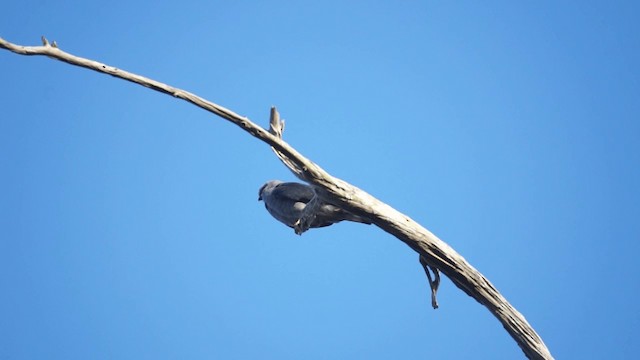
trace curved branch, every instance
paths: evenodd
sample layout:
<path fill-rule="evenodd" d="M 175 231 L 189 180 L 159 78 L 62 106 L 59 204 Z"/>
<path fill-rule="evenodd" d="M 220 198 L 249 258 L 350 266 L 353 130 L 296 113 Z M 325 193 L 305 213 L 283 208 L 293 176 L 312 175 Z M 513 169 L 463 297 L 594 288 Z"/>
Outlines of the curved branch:
<path fill-rule="evenodd" d="M 240 115 L 191 93 L 159 82 L 151 79 L 91 60 L 75 56 L 60 50 L 55 42 L 51 45 L 43 37 L 43 46 L 29 47 L 15 45 L 0 38 L 0 47 L 21 55 L 41 55 L 123 79 L 184 100 L 225 119 L 231 122 L 272 147 L 280 159 L 301 179 L 313 185 L 318 196 L 324 201 L 335 204 L 356 215 L 364 217 L 385 231 L 401 240 L 418 253 L 428 266 L 439 270 L 451 279 L 454 284 L 489 310 L 500 322 L 517 343 L 529 359 L 552 359 L 551 354 L 539 336 L 520 313 L 508 303 L 505 299 L 487 279 L 454 250 L 436 236 L 413 220 L 355 186 L 332 176 L 281 139 L 284 124 L 280 122 L 276 111 L 272 110 L 272 132 L 266 130 Z"/>

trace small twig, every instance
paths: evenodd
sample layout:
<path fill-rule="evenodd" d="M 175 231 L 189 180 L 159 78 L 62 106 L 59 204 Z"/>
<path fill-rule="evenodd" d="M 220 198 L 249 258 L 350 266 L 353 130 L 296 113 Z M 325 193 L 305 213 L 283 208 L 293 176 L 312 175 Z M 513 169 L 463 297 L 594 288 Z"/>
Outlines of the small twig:
<path fill-rule="evenodd" d="M 285 126 L 285 121 L 280 119 L 280 115 L 275 106 L 272 106 L 270 110 L 269 132 L 273 135 L 282 140 Z M 298 178 L 303 181 L 307 181 L 304 176 L 304 172 L 296 163 L 292 161 L 285 155 L 274 147 L 271 147 L 273 151 L 276 155 L 287 168 Z"/>
<path fill-rule="evenodd" d="M 419 260 L 425 272 L 428 279 L 431 291 L 431 296 L 433 310 L 438 308 L 437 296 L 437 292 L 439 287 L 440 281 L 440 277 L 439 270 L 429 264 L 424 256 L 420 255 Z M 435 280 L 432 280 L 431 274 L 429 270 L 433 272 Z"/>

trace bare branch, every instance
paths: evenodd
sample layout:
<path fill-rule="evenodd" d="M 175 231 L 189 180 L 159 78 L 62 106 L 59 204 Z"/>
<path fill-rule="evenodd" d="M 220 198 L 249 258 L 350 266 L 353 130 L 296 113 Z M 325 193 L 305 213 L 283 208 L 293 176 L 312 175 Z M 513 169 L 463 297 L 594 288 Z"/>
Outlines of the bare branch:
<path fill-rule="evenodd" d="M 420 254 L 423 267 L 432 269 L 437 280 L 430 283 L 435 302 L 435 292 L 434 287 L 439 279 L 437 271 L 439 270 L 451 279 L 454 284 L 487 308 L 500 322 L 521 348 L 529 359 L 552 359 L 551 354 L 539 336 L 520 313 L 512 307 L 487 279 L 474 268 L 459 254 L 433 234 L 410 218 L 358 188 L 332 176 L 298 152 L 281 139 L 284 123 L 280 121 L 276 109 L 272 110 L 270 132 L 232 111 L 186 91 L 172 87 L 154 80 L 118 69 L 95 61 L 75 56 L 60 50 L 54 42 L 52 47 L 43 37 L 43 46 L 31 47 L 18 46 L 0 38 L 0 47 L 21 55 L 41 55 L 123 79 L 184 100 L 225 119 L 235 124 L 250 134 L 271 146 L 282 161 L 301 179 L 313 185 L 320 200 L 337 205 L 354 214 L 370 219 L 375 225 L 396 237 Z"/>

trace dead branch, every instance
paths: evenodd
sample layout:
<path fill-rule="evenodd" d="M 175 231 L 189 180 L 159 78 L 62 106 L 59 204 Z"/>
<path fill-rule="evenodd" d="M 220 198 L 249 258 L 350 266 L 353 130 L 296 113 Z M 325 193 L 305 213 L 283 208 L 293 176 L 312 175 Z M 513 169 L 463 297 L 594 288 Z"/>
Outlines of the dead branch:
<path fill-rule="evenodd" d="M 500 322 L 517 343 L 529 359 L 554 359 L 542 340 L 521 314 L 509 304 L 490 282 L 454 250 L 429 231 L 410 218 L 358 188 L 329 174 L 281 139 L 284 123 L 280 121 L 276 110 L 272 110 L 270 132 L 232 111 L 189 92 L 95 61 L 75 56 L 60 50 L 55 42 L 51 44 L 43 37 L 43 46 L 27 47 L 13 44 L 0 38 L 0 47 L 20 55 L 41 55 L 123 79 L 181 99 L 212 113 L 238 126 L 253 136 L 270 145 L 286 166 L 299 178 L 311 184 L 322 201 L 335 204 L 354 214 L 368 219 L 377 226 L 405 243 L 419 254 L 426 272 L 430 267 L 436 277 L 436 281 L 429 281 L 432 288 L 432 300 L 435 306 L 434 283 L 439 282 L 438 269 L 451 279 L 454 284 L 489 310 Z"/>

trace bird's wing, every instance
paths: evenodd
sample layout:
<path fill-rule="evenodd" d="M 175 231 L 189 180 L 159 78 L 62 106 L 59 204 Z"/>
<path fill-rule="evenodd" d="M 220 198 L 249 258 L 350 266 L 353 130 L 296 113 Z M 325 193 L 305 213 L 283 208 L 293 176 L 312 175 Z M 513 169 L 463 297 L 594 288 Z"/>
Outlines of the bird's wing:
<path fill-rule="evenodd" d="M 291 183 L 281 183 L 274 188 L 272 195 L 280 201 L 286 202 L 291 206 L 293 211 L 289 214 L 297 218 L 300 216 L 306 205 L 315 195 L 313 189 L 307 185 L 299 183 L 289 182 Z M 317 210 L 316 217 L 312 224 L 312 227 L 321 227 L 330 225 L 344 220 L 363 223 L 370 224 L 370 221 L 350 213 L 337 206 L 323 202 Z"/>
<path fill-rule="evenodd" d="M 307 203 L 314 197 L 314 193 L 311 187 L 303 184 L 290 182 L 291 183 L 283 183 L 279 184 L 273 189 L 272 194 L 275 198 L 289 200 L 293 202 L 300 202 Z"/>

